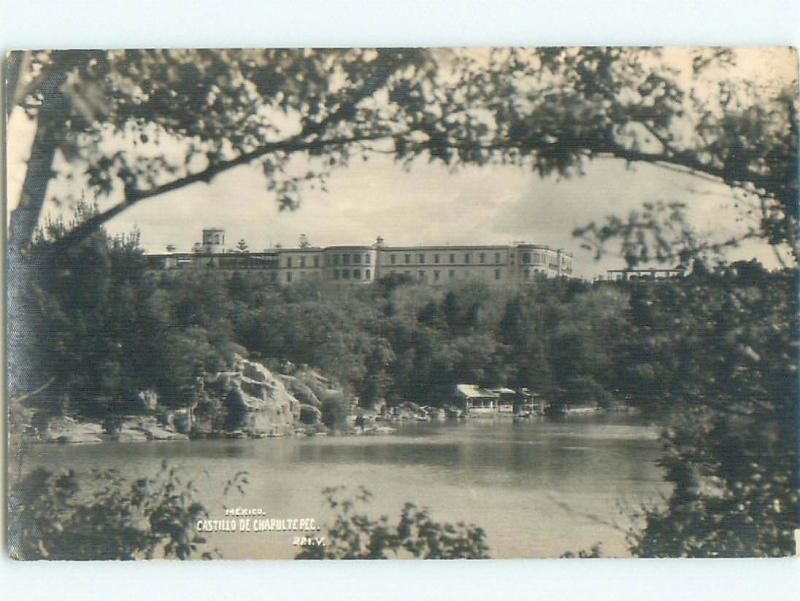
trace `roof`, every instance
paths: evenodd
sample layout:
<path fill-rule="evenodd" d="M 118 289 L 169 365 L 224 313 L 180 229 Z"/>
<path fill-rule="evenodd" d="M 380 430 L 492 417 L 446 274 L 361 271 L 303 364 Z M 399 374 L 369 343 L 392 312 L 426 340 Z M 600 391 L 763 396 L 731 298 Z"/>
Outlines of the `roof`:
<path fill-rule="evenodd" d="M 516 394 L 516 391 L 512 389 L 504 387 L 499 387 L 501 388 L 494 388 L 490 390 L 493 392 L 499 394 Z"/>
<path fill-rule="evenodd" d="M 457 392 L 468 398 L 490 397 L 495 398 L 499 395 L 497 393 L 472 384 L 457 384 L 456 386 Z"/>

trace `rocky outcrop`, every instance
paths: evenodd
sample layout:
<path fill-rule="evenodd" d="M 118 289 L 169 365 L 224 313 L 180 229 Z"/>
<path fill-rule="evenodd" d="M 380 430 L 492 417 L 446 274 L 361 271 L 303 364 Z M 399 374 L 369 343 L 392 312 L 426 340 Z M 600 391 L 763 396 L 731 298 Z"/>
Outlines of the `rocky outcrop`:
<path fill-rule="evenodd" d="M 305 405 L 309 405 L 317 408 L 321 407 L 321 402 L 317 396 L 309 386 L 294 375 L 289 375 L 279 374 L 278 377 L 284 385 L 288 392 L 294 396 L 298 401 Z"/>
<path fill-rule="evenodd" d="M 131 418 L 123 421 L 118 428 L 112 435 L 113 439 L 120 442 L 138 442 L 146 440 L 162 441 L 165 440 L 188 440 L 188 435 L 174 431 L 172 427 L 166 424 L 163 416 L 159 419 L 153 416 Z"/>
<path fill-rule="evenodd" d="M 151 390 L 138 391 L 122 411 L 108 415 L 102 424 L 68 417 L 43 419 L 34 429 L 38 440 L 49 442 L 92 443 L 105 441 L 132 442 L 171 440 L 186 440 L 191 437 L 253 438 L 290 435 L 297 433 L 318 434 L 325 431 L 322 418 L 322 401 L 345 394 L 325 377 L 308 367 L 293 368 L 291 375 L 273 373 L 263 364 L 235 354 L 233 369 L 198 380 L 198 388 L 193 405 L 176 409 L 166 409 L 158 404 L 158 395 Z"/>
<path fill-rule="evenodd" d="M 48 442 L 69 443 L 76 444 L 95 443 L 99 443 L 103 441 L 101 436 L 104 431 L 101 424 L 92 422 L 81 422 L 69 417 L 65 417 L 54 420 L 48 424 L 46 431 L 40 433 L 42 439 Z"/>
<path fill-rule="evenodd" d="M 218 384 L 222 381 L 223 406 L 225 410 L 224 429 L 228 431 L 242 430 L 257 435 L 287 435 L 293 433 L 295 424 L 300 418 L 301 403 L 287 389 L 282 378 L 275 375 L 262 364 L 236 355 L 235 371 L 219 374 L 212 382 Z"/>

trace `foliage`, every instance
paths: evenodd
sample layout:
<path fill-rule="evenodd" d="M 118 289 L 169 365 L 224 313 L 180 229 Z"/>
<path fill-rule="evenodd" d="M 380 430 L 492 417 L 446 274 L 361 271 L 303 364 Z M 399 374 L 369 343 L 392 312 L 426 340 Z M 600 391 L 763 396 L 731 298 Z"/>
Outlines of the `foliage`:
<path fill-rule="evenodd" d="M 321 400 L 321 418 L 324 425 L 334 430 L 340 431 L 349 429 L 350 422 L 349 419 L 351 411 L 349 398 L 340 392 L 331 391 L 322 396 Z"/>
<path fill-rule="evenodd" d="M 644 529 L 630 533 L 632 552 L 645 556 L 782 556 L 793 553 L 800 501 L 797 477 L 798 456 L 797 411 L 798 387 L 796 362 L 798 321 L 796 272 L 767 273 L 756 262 L 739 262 L 710 273 L 703 271 L 673 286 L 651 288 L 635 305 L 637 318 L 627 353 L 621 353 L 621 360 L 630 362 L 623 372 L 631 374 L 620 382 L 633 385 L 628 391 L 638 395 L 642 388 L 653 387 L 649 403 L 658 403 L 669 422 L 662 436 L 665 451 L 660 463 L 674 489 L 665 506 L 643 508 Z"/>
<path fill-rule="evenodd" d="M 43 51 L 11 54 L 9 76 L 10 107 L 18 106 L 37 121 L 37 133 L 19 207 L 11 218 L 13 247 L 28 245 L 42 208 L 56 150 L 85 172 L 89 190 L 112 197 L 116 204 L 64 237 L 64 244 L 80 241 L 113 216 L 141 201 L 198 182 L 205 182 L 229 168 L 260 162 L 269 188 L 282 207 L 297 207 L 303 186 L 324 186 L 331 169 L 346 167 L 354 157 L 368 158 L 372 152 L 388 152 L 408 168 L 421 158 L 450 165 L 500 163 L 530 167 L 543 176 L 580 174 L 588 161 L 602 157 L 661 165 L 709 177 L 751 196 L 758 206 L 759 228 L 771 243 L 796 247 L 797 147 L 796 83 L 789 63 L 783 87 L 761 87 L 732 75 L 738 53 L 686 48 L 677 62 L 659 48 L 586 47 L 582 48 L 497 49 L 480 54 L 468 49 L 348 49 Z M 293 174 L 289 161 L 298 154 L 310 160 L 311 169 Z M 134 151 L 120 153 L 110 141 L 125 141 Z M 175 152 L 164 151 L 168 139 Z"/>
<path fill-rule="evenodd" d="M 44 366 L 39 370 L 20 370 L 10 382 L 12 394 L 20 394 L 37 387 L 50 378 L 55 378 L 51 386 L 29 401 L 49 413 L 62 413 L 67 409 L 94 416 L 126 410 L 138 391 L 155 389 L 163 405 L 183 406 L 193 402 L 193 386 L 199 373 L 221 370 L 228 362 L 224 324 L 210 321 L 177 328 L 171 312 L 171 298 L 160 290 L 148 269 L 136 236 L 123 240 L 109 238 L 103 230 L 62 254 L 57 261 L 37 269 L 21 293 L 25 313 L 14 315 L 15 327 L 24 329 L 15 358 L 19 364 Z M 49 223 L 43 236 L 56 238 L 63 233 L 62 223 Z M 79 204 L 76 220 L 89 218 L 93 210 Z"/>
<path fill-rule="evenodd" d="M 373 495 L 361 486 L 353 494 L 344 487 L 334 487 L 323 490 L 329 508 L 336 513 L 333 525 L 328 527 L 325 546 L 309 546 L 297 555 L 296 559 L 385 559 L 405 556 L 426 559 L 475 559 L 488 558 L 488 547 L 485 542 L 485 533 L 481 528 L 461 522 L 455 524 L 434 522 L 426 508 L 419 509 L 411 503 L 405 504 L 396 523 L 391 523 L 386 515 L 376 520 L 357 512 L 358 504 L 367 503 Z"/>
<path fill-rule="evenodd" d="M 598 543 L 591 546 L 590 550 L 580 550 L 577 554 L 573 552 L 567 552 L 561 555 L 561 558 L 568 559 L 575 559 L 573 558 L 586 559 L 601 558 L 602 556 L 601 544 Z"/>
<path fill-rule="evenodd" d="M 195 500 L 196 490 L 191 481 L 184 483 L 174 469 L 164 463 L 156 475 L 128 482 L 115 470 L 94 471 L 88 489 L 73 470 L 55 474 L 41 467 L 27 475 L 10 493 L 9 521 L 11 525 L 9 540 L 12 558 L 30 560 L 41 559 L 64 560 L 151 559 L 155 557 L 190 559 L 199 552 L 205 560 L 213 557 L 204 538 L 195 532 L 196 521 L 207 516 L 205 508 Z"/>

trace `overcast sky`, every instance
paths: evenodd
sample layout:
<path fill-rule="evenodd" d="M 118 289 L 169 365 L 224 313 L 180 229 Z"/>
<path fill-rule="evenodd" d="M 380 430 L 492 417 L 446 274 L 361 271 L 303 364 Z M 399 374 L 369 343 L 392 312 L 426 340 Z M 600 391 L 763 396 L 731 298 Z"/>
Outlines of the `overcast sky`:
<path fill-rule="evenodd" d="M 573 228 L 613 215 L 624 216 L 647 201 L 684 201 L 691 206 L 690 218 L 697 231 L 721 239 L 744 227 L 730 191 L 724 186 L 650 165 L 627 166 L 622 162 L 605 158 L 589 165 L 584 176 L 568 180 L 544 179 L 522 168 L 493 166 L 464 168 L 453 174 L 443 167 L 419 161 L 409 173 L 393 163 L 391 156 L 377 155 L 367 162 L 354 161 L 353 166 L 335 171 L 328 183 L 328 193 L 305 190 L 301 207 L 295 211 L 280 212 L 258 165 L 239 167 L 216 177 L 210 184 L 199 183 L 141 203 L 106 224 L 111 233 L 127 232 L 136 226 L 141 232 L 141 243 L 148 252 L 163 252 L 169 243 L 186 252 L 199 240 L 202 228 L 212 226 L 226 228 L 228 245 L 232 247 L 243 237 L 253 252 L 272 245 L 295 246 L 300 235 L 305 233 L 314 245 L 369 244 L 380 234 L 388 245 L 440 244 L 505 244 L 520 240 L 566 249 L 576 256 L 576 273 L 589 278 L 607 269 L 624 265 L 620 259 L 610 254 L 597 263 L 572 235 Z M 19 193 L 34 126 L 17 110 L 9 125 L 9 205 L 13 208 Z M 736 250 L 730 258 L 758 258 L 771 267 L 777 265 L 771 248 L 753 243 Z"/>

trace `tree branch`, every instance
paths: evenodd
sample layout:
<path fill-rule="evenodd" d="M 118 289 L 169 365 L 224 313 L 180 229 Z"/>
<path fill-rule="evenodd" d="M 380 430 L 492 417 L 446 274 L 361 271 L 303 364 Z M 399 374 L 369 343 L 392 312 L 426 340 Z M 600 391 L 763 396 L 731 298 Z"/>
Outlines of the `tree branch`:
<path fill-rule="evenodd" d="M 127 187 L 122 202 L 94 216 L 72 229 L 64 236 L 50 245 L 49 251 L 61 251 L 82 240 L 115 216 L 143 200 L 173 191 L 198 182 L 208 183 L 217 175 L 235 167 L 247 164 L 270 153 L 304 151 L 326 147 L 343 146 L 359 142 L 388 138 L 397 134 L 390 131 L 342 138 L 325 139 L 321 137 L 330 128 L 349 117 L 357 105 L 380 89 L 397 70 L 406 64 L 404 60 L 394 58 L 381 61 L 382 73 L 367 79 L 362 87 L 352 93 L 351 97 L 340 102 L 336 110 L 321 120 L 307 124 L 301 132 L 283 141 L 267 143 L 250 152 L 242 154 L 235 158 L 214 163 L 203 170 L 174 180 L 147 190 L 142 190 L 132 187 Z"/>

